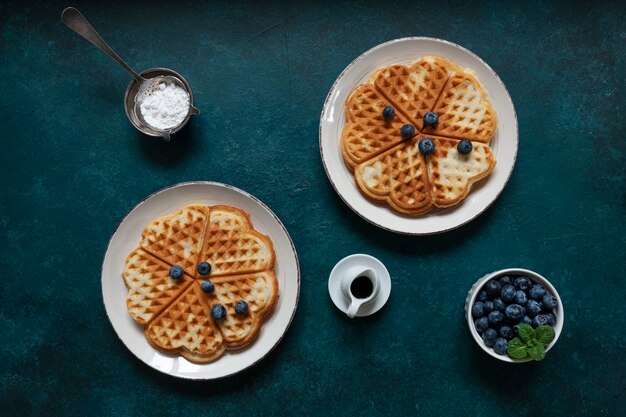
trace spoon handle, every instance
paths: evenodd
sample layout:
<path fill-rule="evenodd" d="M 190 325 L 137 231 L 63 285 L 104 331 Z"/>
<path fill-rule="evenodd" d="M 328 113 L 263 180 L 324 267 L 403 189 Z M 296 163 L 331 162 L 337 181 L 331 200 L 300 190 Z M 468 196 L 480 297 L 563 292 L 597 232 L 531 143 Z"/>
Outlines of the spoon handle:
<path fill-rule="evenodd" d="M 116 54 L 99 35 L 96 31 L 76 8 L 68 7 L 62 11 L 62 20 L 64 24 L 97 47 L 102 51 L 113 59 L 132 75 L 136 81 L 141 82 L 142 78 Z"/>

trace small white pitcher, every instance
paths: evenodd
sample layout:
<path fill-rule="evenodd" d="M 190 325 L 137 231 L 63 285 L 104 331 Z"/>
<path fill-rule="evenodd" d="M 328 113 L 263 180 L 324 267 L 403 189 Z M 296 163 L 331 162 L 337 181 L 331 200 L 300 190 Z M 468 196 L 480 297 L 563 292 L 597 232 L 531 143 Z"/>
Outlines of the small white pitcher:
<path fill-rule="evenodd" d="M 341 277 L 341 290 L 344 296 L 349 303 L 349 306 L 345 314 L 350 318 L 354 318 L 362 306 L 372 303 L 376 298 L 380 289 L 380 281 L 375 271 L 371 268 L 359 269 L 353 268 Z M 359 298 L 354 295 L 351 288 L 353 282 L 359 277 L 365 277 L 370 280 L 372 287 L 371 293 L 365 298 Z"/>
<path fill-rule="evenodd" d="M 391 290 L 391 278 L 388 271 L 382 262 L 371 255 L 363 254 L 352 254 L 338 261 L 330 273 L 328 281 L 328 289 L 331 300 L 337 308 L 351 318 L 368 316 L 377 312 L 385 305 L 389 298 Z M 363 288 L 357 287 L 361 282 L 354 282 L 360 277 L 364 277 L 370 282 L 363 282 Z"/>

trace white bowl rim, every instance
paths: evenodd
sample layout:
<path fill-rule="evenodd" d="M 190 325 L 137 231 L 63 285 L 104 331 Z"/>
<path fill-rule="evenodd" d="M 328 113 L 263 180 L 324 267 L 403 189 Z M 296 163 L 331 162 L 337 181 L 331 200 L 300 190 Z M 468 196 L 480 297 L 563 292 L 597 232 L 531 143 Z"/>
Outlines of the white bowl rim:
<path fill-rule="evenodd" d="M 557 291 L 553 285 L 544 277 L 538 273 L 527 269 L 519 268 L 508 268 L 495 271 L 484 276 L 476 281 L 470 290 L 466 299 L 465 310 L 466 321 L 469 329 L 475 341 L 486 353 L 499 360 L 511 363 L 524 363 L 532 361 L 532 358 L 514 359 L 506 355 L 499 355 L 491 348 L 486 346 L 474 326 L 474 322 L 471 313 L 471 308 L 480 290 L 488 280 L 505 275 L 521 275 L 529 277 L 533 281 L 542 284 L 548 291 L 554 295 L 557 300 L 557 306 L 555 310 L 557 323 L 554 327 L 555 332 L 555 336 L 553 340 L 546 348 L 546 353 L 555 345 L 562 331 L 564 319 L 564 313 L 563 304 Z"/>

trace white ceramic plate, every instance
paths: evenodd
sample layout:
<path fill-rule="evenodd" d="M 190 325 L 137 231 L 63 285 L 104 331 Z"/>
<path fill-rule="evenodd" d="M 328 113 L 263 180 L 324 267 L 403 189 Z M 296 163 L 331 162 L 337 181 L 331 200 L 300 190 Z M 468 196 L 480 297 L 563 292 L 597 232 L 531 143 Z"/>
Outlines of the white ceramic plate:
<path fill-rule="evenodd" d="M 371 49 L 353 61 L 340 75 L 329 92 L 322 111 L 320 125 L 320 151 L 327 176 L 338 194 L 351 209 L 366 220 L 384 229 L 395 232 L 414 235 L 431 234 L 447 231 L 468 223 L 491 205 L 505 187 L 514 166 L 518 147 L 518 129 L 516 113 L 511 99 L 503 83 L 494 71 L 480 58 L 465 48 L 444 40 L 420 37 L 411 37 L 386 42 Z M 365 83 L 377 68 L 397 63 L 410 64 L 423 55 L 435 55 L 450 59 L 462 66 L 474 70 L 486 90 L 498 117 L 497 132 L 490 144 L 496 156 L 497 164 L 491 175 L 476 184 L 465 200 L 455 207 L 444 209 L 435 209 L 421 217 L 411 217 L 398 214 L 386 205 L 371 202 L 359 192 L 352 173 L 343 162 L 340 146 L 341 133 L 345 123 L 345 100 L 355 86 Z"/>
<path fill-rule="evenodd" d="M 135 356 L 156 370 L 175 376 L 192 379 L 214 379 L 234 374 L 253 365 L 267 355 L 280 341 L 287 330 L 295 313 L 299 295 L 300 279 L 299 265 L 295 248 L 285 227 L 269 208 L 250 194 L 229 185 L 211 182 L 191 182 L 178 184 L 155 193 L 143 200 L 124 218 L 111 238 L 104 259 L 102 270 L 102 286 L 105 308 L 111 323 L 119 337 Z M 254 228 L 272 239 L 276 253 L 276 273 L 279 283 L 279 299 L 273 312 L 266 318 L 257 339 L 244 349 L 227 352 L 215 362 L 207 364 L 193 364 L 179 355 L 163 353 L 151 347 L 144 335 L 143 327 L 132 319 L 126 307 L 127 290 L 121 276 L 125 259 L 130 252 L 139 245 L 141 232 L 152 219 L 172 213 L 179 208 L 191 203 L 199 203 L 208 205 L 227 204 L 243 209 L 250 214 Z"/>

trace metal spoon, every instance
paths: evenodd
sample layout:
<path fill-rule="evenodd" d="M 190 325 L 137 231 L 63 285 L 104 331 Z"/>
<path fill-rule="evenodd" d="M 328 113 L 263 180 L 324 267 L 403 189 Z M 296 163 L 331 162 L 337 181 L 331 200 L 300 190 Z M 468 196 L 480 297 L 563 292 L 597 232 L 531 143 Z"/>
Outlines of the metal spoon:
<path fill-rule="evenodd" d="M 127 92 L 131 90 L 134 84 L 139 86 L 132 89 L 135 93 L 133 101 L 134 105 L 132 109 L 128 108 L 130 105 L 128 100 L 125 100 L 126 112 L 134 126 L 143 132 L 152 136 L 161 136 L 164 140 L 169 141 L 171 134 L 181 129 L 187 122 L 192 114 L 199 114 L 198 109 L 193 106 L 193 96 L 188 83 L 178 74 L 171 70 L 163 68 L 160 74 L 151 78 L 147 79 L 138 74 L 113 51 L 99 35 L 96 31 L 76 8 L 69 7 L 62 11 L 62 20 L 64 24 L 94 45 L 117 62 L 121 66 L 133 77 L 134 81 L 129 87 Z M 160 83 L 172 83 L 184 89 L 190 95 L 190 108 L 186 118 L 179 125 L 166 129 L 158 129 L 153 127 L 146 123 L 139 108 L 142 99 L 153 91 Z M 180 78 L 170 75 L 165 75 L 170 73 L 177 74 Z M 151 71 L 147 70 L 144 73 Z"/>

